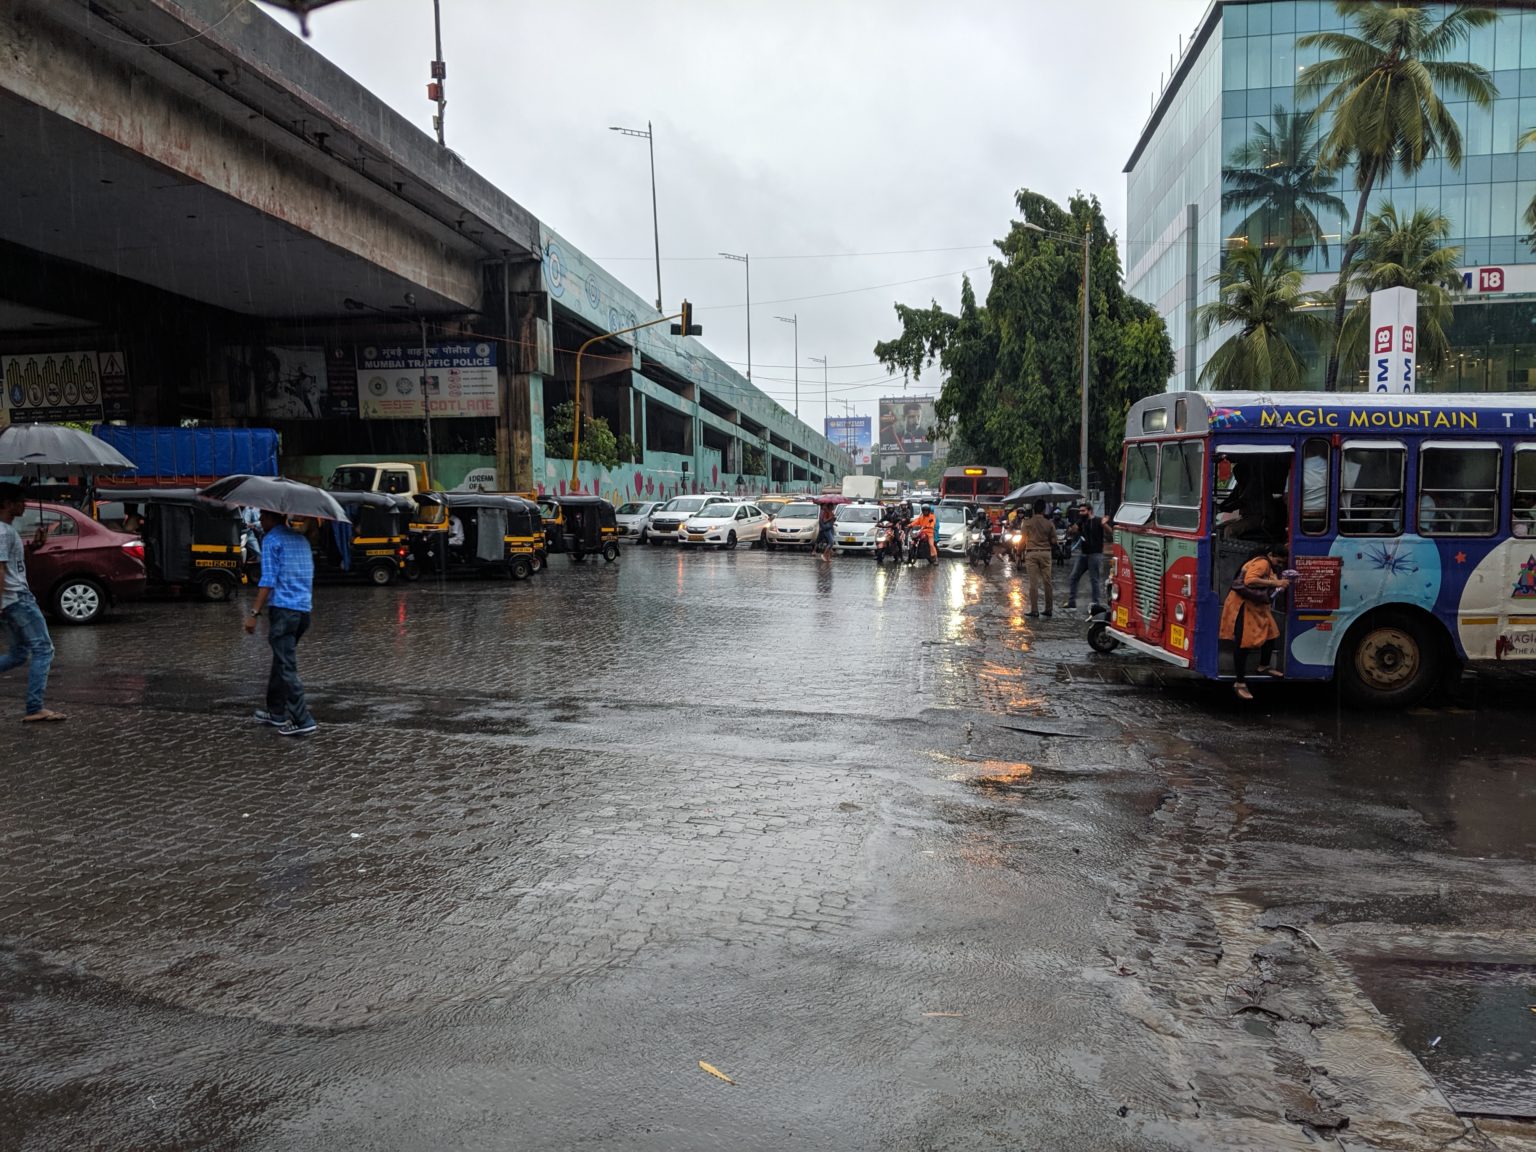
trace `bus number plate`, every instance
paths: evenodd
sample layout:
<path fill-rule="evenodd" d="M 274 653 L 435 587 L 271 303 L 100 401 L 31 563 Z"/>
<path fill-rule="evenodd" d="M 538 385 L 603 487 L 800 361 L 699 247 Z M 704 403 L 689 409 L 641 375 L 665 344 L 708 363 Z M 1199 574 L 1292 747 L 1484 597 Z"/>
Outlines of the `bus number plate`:
<path fill-rule="evenodd" d="M 1116 607 L 1114 619 L 1117 628 L 1125 629 L 1128 625 L 1128 607 Z"/>
<path fill-rule="evenodd" d="M 1169 637 L 1171 646 L 1178 649 L 1183 650 L 1187 648 L 1187 639 L 1184 627 L 1177 625 L 1172 625 L 1170 629 Z"/>

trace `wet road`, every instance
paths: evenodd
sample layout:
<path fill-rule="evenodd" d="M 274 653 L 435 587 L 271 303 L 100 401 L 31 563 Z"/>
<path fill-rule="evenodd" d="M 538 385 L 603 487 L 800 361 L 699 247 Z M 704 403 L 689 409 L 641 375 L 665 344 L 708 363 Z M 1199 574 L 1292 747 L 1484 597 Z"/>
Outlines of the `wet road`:
<path fill-rule="evenodd" d="M 1307 1148 L 1530 1147 L 1530 1129 L 1461 1113 L 1515 1114 L 1536 1099 L 1536 943 L 1528 894 L 1536 887 L 1536 767 L 1528 736 L 1528 681 L 1480 684 L 1458 705 L 1387 718 L 1339 712 L 1328 693 L 1271 691 L 1250 710 L 1135 660 L 1091 656 L 1070 620 L 1027 621 L 1018 579 L 1002 567 L 877 570 L 867 561 L 632 548 L 616 566 L 557 564 L 533 582 L 324 589 L 300 658 L 322 732 L 296 745 L 245 722 L 265 675 L 266 645 L 241 635 L 239 606 L 139 604 L 95 630 L 59 630 L 54 703 L 71 711 L 67 727 L 9 732 L 0 852 L 0 1149 L 746 1149 Z"/>

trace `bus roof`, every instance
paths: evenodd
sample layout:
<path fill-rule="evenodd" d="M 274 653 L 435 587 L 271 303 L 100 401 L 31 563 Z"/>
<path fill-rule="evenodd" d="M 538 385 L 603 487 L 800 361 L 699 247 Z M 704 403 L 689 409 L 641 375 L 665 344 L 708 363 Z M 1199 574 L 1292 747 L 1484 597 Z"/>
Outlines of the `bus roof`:
<path fill-rule="evenodd" d="M 1006 469 L 1001 467 L 971 465 L 969 466 L 958 466 L 946 468 L 942 474 L 942 478 L 959 478 L 970 477 L 975 478 L 1000 477 L 1006 477 L 1008 474 Z"/>
<path fill-rule="evenodd" d="M 1536 433 L 1536 393 L 1402 394 L 1294 392 L 1208 392 L 1180 391 L 1160 394 L 1137 402 L 1127 416 L 1125 439 L 1133 440 L 1183 434 L 1229 433 L 1246 434 L 1279 433 L 1283 434 L 1417 431 L 1444 434 Z"/>

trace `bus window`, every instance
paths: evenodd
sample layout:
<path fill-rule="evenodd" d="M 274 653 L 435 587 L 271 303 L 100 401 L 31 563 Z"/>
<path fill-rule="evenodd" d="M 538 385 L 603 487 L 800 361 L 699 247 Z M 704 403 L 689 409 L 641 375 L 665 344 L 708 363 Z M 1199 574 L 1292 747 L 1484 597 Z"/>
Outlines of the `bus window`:
<path fill-rule="evenodd" d="M 1327 533 L 1329 520 L 1330 445 L 1327 439 L 1316 438 L 1305 441 L 1303 452 L 1301 510 L 1301 530 L 1308 535 L 1321 535 Z"/>
<path fill-rule="evenodd" d="M 1536 537 L 1536 445 L 1520 445 L 1516 451 L 1515 458 L 1511 532 L 1515 536 L 1525 538 Z"/>
<path fill-rule="evenodd" d="M 1156 489 L 1158 446 L 1153 443 L 1131 445 L 1127 453 L 1126 474 L 1124 484 L 1123 503 L 1152 505 Z"/>
<path fill-rule="evenodd" d="M 1197 440 L 1163 443 L 1160 477 L 1156 510 L 1156 523 L 1163 527 L 1191 530 L 1199 528 L 1203 468 L 1204 442 Z"/>
<path fill-rule="evenodd" d="M 1403 525 L 1404 472 L 1406 450 L 1400 445 L 1355 445 L 1345 445 L 1342 453 L 1339 534 L 1349 536 L 1393 536 L 1401 534 Z"/>
<path fill-rule="evenodd" d="M 1426 445 L 1421 449 L 1419 471 L 1418 529 L 1421 534 L 1432 536 L 1488 536 L 1494 533 L 1497 523 L 1500 451 L 1496 445 L 1442 445 Z"/>

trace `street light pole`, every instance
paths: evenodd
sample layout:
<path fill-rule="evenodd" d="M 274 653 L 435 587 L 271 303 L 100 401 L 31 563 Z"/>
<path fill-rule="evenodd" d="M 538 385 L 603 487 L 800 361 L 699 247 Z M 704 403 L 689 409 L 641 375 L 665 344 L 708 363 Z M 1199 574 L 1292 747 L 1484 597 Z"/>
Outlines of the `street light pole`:
<path fill-rule="evenodd" d="M 440 0 L 433 0 L 436 55 L 432 67 L 432 72 L 436 93 L 437 114 L 433 121 L 439 145 L 444 147 L 445 141 L 446 68 L 443 60 L 440 9 Z"/>
<path fill-rule="evenodd" d="M 794 414 L 798 419 L 798 315 L 794 314 L 790 317 L 776 316 L 775 319 L 790 324 L 794 327 L 794 374 L 795 378 L 794 385 Z"/>
<path fill-rule="evenodd" d="M 1090 345 L 1091 219 L 1085 223 L 1081 240 L 1083 256 L 1083 287 L 1081 329 L 1081 397 L 1079 455 L 1080 488 L 1084 500 L 1088 499 L 1089 401 L 1090 375 Z M 1047 229 L 1025 220 L 1022 225 L 1025 229 L 1066 240 L 1077 240 L 1072 235 Z"/>
<path fill-rule="evenodd" d="M 824 431 L 830 415 L 829 387 L 827 382 L 828 362 L 826 357 L 809 356 L 806 358 L 812 362 L 820 363 L 824 371 Z"/>
<path fill-rule="evenodd" d="M 746 333 L 747 355 L 746 378 L 750 381 L 752 376 L 751 367 L 751 327 L 750 312 L 751 308 L 750 285 L 750 259 L 749 254 L 737 255 L 721 251 L 719 255 L 727 259 L 744 263 L 746 276 Z"/>
<path fill-rule="evenodd" d="M 426 318 L 418 313 L 420 326 L 422 366 L 421 379 L 424 415 L 424 423 L 427 451 L 429 480 L 436 478 L 435 455 L 430 410 L 430 387 L 428 369 L 429 365 Z"/>
<path fill-rule="evenodd" d="M 648 119 L 646 129 L 642 130 L 613 126 L 609 129 L 625 135 L 645 139 L 649 146 L 651 186 L 653 210 L 653 233 L 655 249 L 656 275 L 656 309 L 659 314 L 662 310 L 662 295 L 659 247 L 659 221 L 657 202 L 654 154 L 654 138 L 652 124 Z"/>

